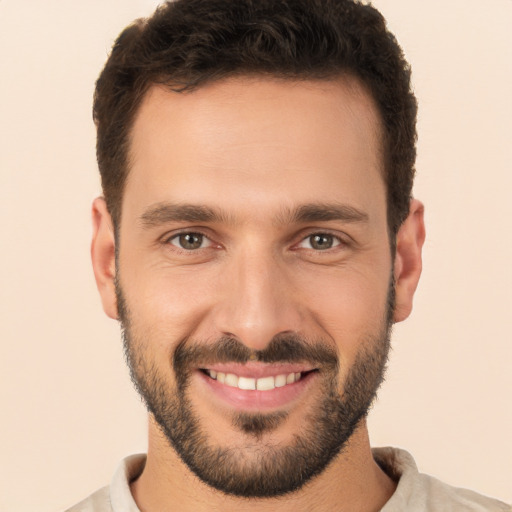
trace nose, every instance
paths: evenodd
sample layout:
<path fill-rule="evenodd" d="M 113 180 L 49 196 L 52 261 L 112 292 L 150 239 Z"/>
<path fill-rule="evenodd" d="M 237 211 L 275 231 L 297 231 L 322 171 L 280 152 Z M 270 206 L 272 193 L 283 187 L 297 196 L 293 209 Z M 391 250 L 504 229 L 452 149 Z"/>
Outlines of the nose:
<path fill-rule="evenodd" d="M 303 316 L 298 302 L 297 295 L 291 274 L 284 263 L 271 254 L 263 254 L 252 251 L 246 251 L 233 260 L 221 281 L 219 293 L 221 299 L 215 309 L 215 328 L 218 333 L 234 337 L 251 349 L 258 350 L 264 349 L 275 335 L 301 331 Z"/>

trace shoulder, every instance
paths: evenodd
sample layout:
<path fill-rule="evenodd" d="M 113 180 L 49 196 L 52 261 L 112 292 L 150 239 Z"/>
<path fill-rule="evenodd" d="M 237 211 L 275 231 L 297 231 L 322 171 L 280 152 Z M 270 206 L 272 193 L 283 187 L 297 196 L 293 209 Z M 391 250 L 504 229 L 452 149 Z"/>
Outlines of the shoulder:
<path fill-rule="evenodd" d="M 433 477 L 423 474 L 419 474 L 419 484 L 425 491 L 425 503 L 427 506 L 427 510 L 456 510 L 472 512 L 512 512 L 512 507 L 501 501 L 478 493 L 468 489 L 454 487 L 446 484 Z"/>
<path fill-rule="evenodd" d="M 419 472 L 412 456 L 406 451 L 393 448 L 378 448 L 373 450 L 374 458 L 387 474 L 398 483 L 395 493 L 384 507 L 381 512 L 397 512 L 403 510 L 413 510 L 417 512 L 455 512 L 459 511 L 470 512 L 512 512 L 512 508 L 503 502 L 480 494 L 470 490 L 451 486 L 429 475 L 420 473 Z"/>
<path fill-rule="evenodd" d="M 140 512 L 130 492 L 130 483 L 140 475 L 145 465 L 146 457 L 143 453 L 127 457 L 121 461 L 111 481 L 110 485 L 102 488 L 97 491 L 84 500 L 64 512 Z"/>
<path fill-rule="evenodd" d="M 108 485 L 100 489 L 79 503 L 70 508 L 65 511 L 67 512 L 111 512 L 112 510 L 110 499 L 110 494 Z"/>

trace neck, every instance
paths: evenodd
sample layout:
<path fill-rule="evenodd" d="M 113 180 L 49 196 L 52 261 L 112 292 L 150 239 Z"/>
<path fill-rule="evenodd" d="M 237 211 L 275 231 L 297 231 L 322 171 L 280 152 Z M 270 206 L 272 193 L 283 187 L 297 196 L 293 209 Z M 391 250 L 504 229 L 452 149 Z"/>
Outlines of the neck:
<path fill-rule="evenodd" d="M 264 511 L 287 512 L 308 512 L 319 511 L 326 512 L 344 510 L 367 512 L 380 510 L 393 494 L 396 485 L 381 469 L 373 459 L 370 447 L 366 423 L 362 421 L 349 440 L 343 450 L 320 475 L 316 476 L 301 489 L 278 498 L 241 498 L 224 494 L 210 487 L 197 478 L 181 460 L 153 420 L 150 419 L 148 456 L 144 470 L 138 479 L 131 484 L 131 490 L 134 498 L 140 509 L 146 512 L 179 510 L 183 512 L 222 512 L 235 509 L 240 512 Z"/>

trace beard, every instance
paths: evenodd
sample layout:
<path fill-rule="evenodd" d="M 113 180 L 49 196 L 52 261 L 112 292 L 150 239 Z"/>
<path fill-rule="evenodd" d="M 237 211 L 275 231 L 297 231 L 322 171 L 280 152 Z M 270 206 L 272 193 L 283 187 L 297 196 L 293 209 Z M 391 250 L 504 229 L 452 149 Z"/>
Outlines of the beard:
<path fill-rule="evenodd" d="M 192 472 L 206 484 L 226 494 L 249 498 L 268 498 L 280 496 L 300 489 L 315 476 L 319 474 L 340 454 L 357 427 L 367 415 L 384 377 L 389 350 L 394 300 L 394 285 L 390 284 L 386 314 L 382 321 L 379 332 L 360 340 L 360 348 L 353 364 L 348 370 L 341 391 L 339 375 L 340 367 L 337 353 L 323 340 L 310 341 L 297 334 L 282 334 L 274 337 L 264 350 L 252 350 L 235 338 L 221 337 L 212 344 L 183 338 L 176 346 L 171 358 L 175 379 L 174 387 L 155 363 L 149 360 L 145 348 L 151 341 L 135 334 L 130 322 L 131 316 L 118 281 L 116 289 L 125 354 L 132 381 L 147 407 L 172 447 Z M 244 364 L 249 361 L 260 361 L 266 363 L 309 363 L 320 367 L 320 399 L 312 405 L 290 443 L 286 445 L 271 443 L 265 436 L 278 428 L 289 417 L 287 412 L 258 413 L 248 412 L 233 414 L 231 418 L 232 427 L 246 437 L 244 447 L 216 446 L 212 443 L 206 422 L 202 421 L 195 412 L 190 394 L 190 379 L 193 372 L 216 363 L 231 362 Z"/>

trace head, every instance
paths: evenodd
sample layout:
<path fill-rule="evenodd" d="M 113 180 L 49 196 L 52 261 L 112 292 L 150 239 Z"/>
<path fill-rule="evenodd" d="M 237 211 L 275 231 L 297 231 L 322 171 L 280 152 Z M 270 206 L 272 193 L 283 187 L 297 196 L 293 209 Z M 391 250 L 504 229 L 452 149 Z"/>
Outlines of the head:
<path fill-rule="evenodd" d="M 122 322 L 127 358 L 135 384 L 147 404 L 158 450 L 171 450 L 185 466 L 207 484 L 223 492 L 248 497 L 268 497 L 297 491 L 335 462 L 359 432 L 383 376 L 388 353 L 391 324 L 408 316 L 421 267 L 421 246 L 424 238 L 421 204 L 411 199 L 414 157 L 416 103 L 410 90 L 409 70 L 381 15 L 369 6 L 337 0 L 299 0 L 295 2 L 180 0 L 160 7 L 152 18 L 136 22 L 121 34 L 98 81 L 94 109 L 98 132 L 98 157 L 105 197 L 94 205 L 93 266 L 106 313 Z"/>

